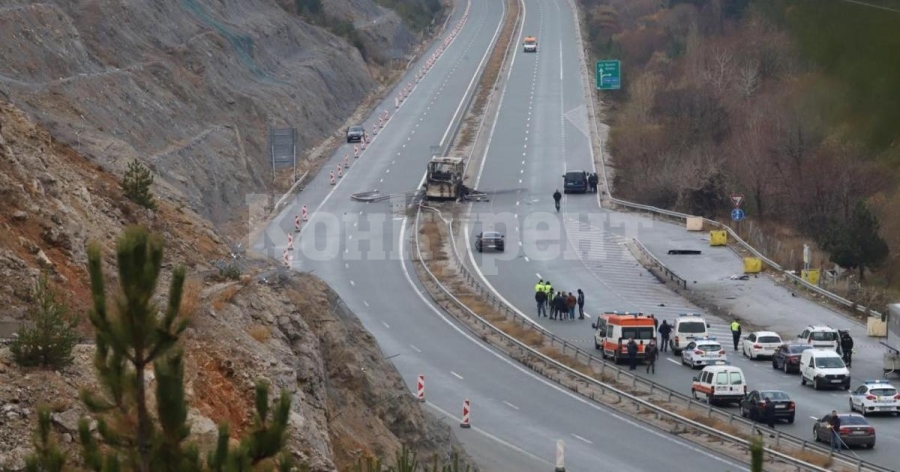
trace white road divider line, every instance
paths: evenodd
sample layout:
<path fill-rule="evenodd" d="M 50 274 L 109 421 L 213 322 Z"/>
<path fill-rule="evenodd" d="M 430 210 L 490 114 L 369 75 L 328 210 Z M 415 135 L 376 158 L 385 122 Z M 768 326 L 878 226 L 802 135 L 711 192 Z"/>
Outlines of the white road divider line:
<path fill-rule="evenodd" d="M 390 325 L 387 323 L 383 321 L 381 322 L 386 328 L 390 329 Z"/>
<path fill-rule="evenodd" d="M 350 284 L 351 286 L 355 286 L 355 282 L 352 280 L 350 280 Z"/>
<path fill-rule="evenodd" d="M 363 302 L 366 307 L 369 307 L 369 305 L 367 301 L 365 299 Z"/>
<path fill-rule="evenodd" d="M 516 406 L 504 400 L 501 402 L 512 408 L 516 410 L 518 410 L 520 409 Z"/>
<path fill-rule="evenodd" d="M 588 444 L 592 444 L 592 441 L 589 440 L 573 433 L 571 433 L 571 436 Z"/>
<path fill-rule="evenodd" d="M 451 374 L 461 380 L 463 380 L 463 377 L 460 375 L 452 371 L 450 371 Z"/>
<path fill-rule="evenodd" d="M 681 365 L 681 362 L 677 361 L 676 360 L 671 358 L 669 358 L 665 359 L 677 365 Z"/>
<path fill-rule="evenodd" d="M 422 352 L 419 348 L 414 345 L 410 344 L 409 347 L 418 353 L 422 353 Z"/>

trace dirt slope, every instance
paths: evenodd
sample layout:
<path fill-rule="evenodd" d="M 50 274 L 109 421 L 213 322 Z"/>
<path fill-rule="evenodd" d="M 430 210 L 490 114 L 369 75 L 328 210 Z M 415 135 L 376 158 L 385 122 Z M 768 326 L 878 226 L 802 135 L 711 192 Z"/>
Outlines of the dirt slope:
<path fill-rule="evenodd" d="M 271 164 L 266 153 L 269 125 L 297 127 L 300 155 L 335 132 L 378 85 L 358 51 L 342 38 L 303 22 L 292 2 L 269 0 L 186 0 L 163 2 L 136 0 L 51 0 L 39 3 L 22 0 L 0 0 L 0 95 L 5 95 L 47 127 L 57 139 L 73 146 L 112 174 L 121 175 L 129 159 L 138 158 L 160 174 L 161 193 L 171 200 L 185 203 L 216 224 L 232 220 L 248 194 L 273 192 Z M 360 24 L 363 40 L 403 65 L 417 38 L 404 27 L 395 14 L 367 0 L 325 2 L 326 11 Z"/>
<path fill-rule="evenodd" d="M 397 371 L 385 360 L 374 340 L 322 281 L 311 276 L 292 274 L 268 267 L 264 261 L 239 260 L 244 275 L 241 281 L 221 282 L 212 262 L 227 257 L 228 250 L 209 224 L 186 208 L 163 201 L 153 215 L 122 198 L 118 180 L 48 133 L 17 108 L 0 101 L 0 278 L 0 338 L 9 336 L 30 305 L 30 288 L 42 269 L 77 314 L 83 315 L 88 300 L 85 243 L 93 239 L 106 246 L 107 275 L 113 278 L 112 246 L 126 224 L 141 223 L 166 236 L 165 275 L 179 263 L 189 267 L 190 279 L 182 309 L 192 317 L 185 345 L 187 353 L 186 374 L 194 433 L 206 441 L 214 440 L 215 424 L 227 420 L 237 434 L 248 424 L 254 380 L 264 378 L 293 394 L 291 450 L 319 471 L 345 470 L 360 455 L 370 453 L 392 456 L 402 440 L 424 455 L 449 454 L 451 433 L 413 401 Z M 59 372 L 20 369 L 13 363 L 8 348 L 0 340 L 0 470 L 21 470 L 28 453 L 38 405 L 47 404 L 54 409 L 54 424 L 64 446 L 78 452 L 72 436 L 83 410 L 77 399 L 78 388 L 94 385 L 91 344 L 77 346 L 75 364 Z"/>

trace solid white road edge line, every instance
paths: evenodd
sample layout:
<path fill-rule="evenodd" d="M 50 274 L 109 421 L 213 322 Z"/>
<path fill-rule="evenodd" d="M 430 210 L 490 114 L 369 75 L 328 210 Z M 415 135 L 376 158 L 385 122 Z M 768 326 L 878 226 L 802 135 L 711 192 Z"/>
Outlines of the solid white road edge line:
<path fill-rule="evenodd" d="M 423 293 L 419 291 L 411 277 L 405 262 L 404 251 L 406 231 L 408 217 L 404 217 L 401 225 L 399 237 L 399 260 L 405 278 L 412 289 L 426 306 L 442 320 L 466 339 L 508 365 L 529 377 L 597 411 L 610 416 L 653 435 L 661 439 L 675 443 L 685 448 L 742 471 L 749 472 L 747 468 L 679 439 L 637 422 L 619 414 L 605 407 L 585 399 L 566 388 L 557 385 L 545 378 L 536 374 L 501 354 L 491 347 L 476 339 L 455 323 L 430 302 Z"/>
<path fill-rule="evenodd" d="M 315 216 L 319 211 L 331 197 L 344 180 L 340 179 L 336 184 L 322 200 L 319 204 L 313 211 L 308 214 L 309 223 L 305 224 L 301 229 L 300 233 L 298 234 L 298 238 L 301 238 L 306 229 L 310 224 Z M 280 227 L 284 220 L 290 216 L 286 211 L 282 211 L 283 216 L 275 218 L 270 224 L 275 224 Z M 396 110 L 395 109 L 394 116 L 404 107 L 408 100 L 404 100 Z M 374 143 L 383 133 L 379 133 L 372 136 L 370 144 Z M 439 43 L 439 41 L 446 39 L 439 36 L 432 44 L 432 48 Z M 379 105 L 376 110 L 382 106 L 382 105 L 387 106 L 388 99 L 386 97 Z M 417 82 L 410 91 L 410 96 L 418 88 L 419 84 Z M 385 125 L 382 129 L 382 131 L 391 123 L 396 120 L 390 119 Z M 370 118 L 378 116 L 377 110 L 372 112 L 369 117 Z M 402 82 L 398 82 L 398 86 L 403 84 L 401 83 L 406 80 L 413 75 L 408 76 L 404 76 Z M 446 56 L 442 54 L 436 59 L 435 63 L 436 63 Z M 445 53 L 447 48 L 451 45 L 456 43 L 455 39 L 445 49 Z M 469 23 L 468 20 L 462 27 Z M 471 0 L 467 1 L 470 5 Z M 497 30 L 499 33 L 499 25 Z M 490 51 L 491 47 L 487 49 Z M 284 209 L 287 210 L 289 206 Z M 312 178 L 315 179 L 316 175 Z M 502 25 L 502 22 L 499 23 Z M 393 118 L 393 114 L 391 117 Z M 458 38 L 458 32 L 457 35 Z M 496 38 L 496 32 L 495 35 Z"/>
<path fill-rule="evenodd" d="M 534 460 L 552 467 L 554 464 L 542 458 L 522 449 L 495 436 L 477 427 L 471 427 L 470 430 L 478 433 L 489 439 L 494 441 L 518 453 L 526 456 Z M 456 421 L 461 421 L 461 418 L 454 415 L 442 409 L 431 402 L 427 402 L 426 405 L 445 416 Z"/>
<path fill-rule="evenodd" d="M 450 371 L 451 374 L 461 380 L 463 380 L 463 378 L 462 376 L 458 374 L 453 371 Z"/>
<path fill-rule="evenodd" d="M 465 99 L 475 82 L 476 79 L 482 75 L 476 72 L 473 76 L 463 96 L 463 100 L 459 104 L 453 116 L 450 121 L 451 127 L 448 127 L 440 141 L 439 146 L 443 146 L 446 139 L 452 127 L 452 123 L 454 122 L 466 100 Z M 502 21 L 500 21 L 493 37 L 480 63 L 476 68 L 476 71 L 480 70 L 493 48 L 494 47 L 489 47 L 494 44 L 502 26 L 505 22 L 506 10 L 506 6 L 503 2 L 502 15 Z"/>

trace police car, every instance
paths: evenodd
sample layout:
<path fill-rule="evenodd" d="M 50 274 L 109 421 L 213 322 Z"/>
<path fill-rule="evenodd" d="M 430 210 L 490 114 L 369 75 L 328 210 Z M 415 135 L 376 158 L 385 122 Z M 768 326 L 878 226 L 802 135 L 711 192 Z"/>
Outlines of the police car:
<path fill-rule="evenodd" d="M 724 364 L 727 361 L 726 352 L 720 343 L 713 337 L 703 337 L 690 342 L 685 347 L 681 354 L 681 361 L 683 365 L 687 365 L 694 368 L 710 365 Z"/>
<path fill-rule="evenodd" d="M 882 380 L 867 380 L 864 384 L 860 386 L 851 393 L 849 401 L 851 411 L 858 411 L 864 416 L 870 413 L 889 413 L 900 414 L 900 395 L 896 389 L 889 382 Z"/>

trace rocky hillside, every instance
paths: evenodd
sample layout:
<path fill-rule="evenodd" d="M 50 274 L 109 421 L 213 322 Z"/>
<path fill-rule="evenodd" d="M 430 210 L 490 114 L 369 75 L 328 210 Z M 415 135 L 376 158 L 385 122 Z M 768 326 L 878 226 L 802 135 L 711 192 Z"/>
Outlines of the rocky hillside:
<path fill-rule="evenodd" d="M 187 360 L 186 372 L 194 433 L 212 440 L 217 422 L 228 421 L 238 435 L 248 423 L 254 380 L 269 379 L 277 389 L 286 388 L 294 394 L 290 449 L 317 471 L 345 470 L 359 456 L 367 453 L 391 456 L 402 441 L 423 454 L 449 454 L 448 430 L 414 403 L 397 371 L 385 361 L 374 340 L 323 282 L 310 276 L 294 274 L 267 267 L 264 261 L 239 260 L 244 270 L 240 281 L 222 282 L 212 261 L 226 257 L 228 250 L 207 222 L 187 208 L 163 200 L 152 214 L 123 199 L 117 179 L 54 137 L 20 110 L 6 103 L 0 104 L 0 276 L 5 281 L 0 288 L 1 337 L 7 337 L 29 307 L 31 287 L 41 269 L 51 274 L 52 283 L 80 316 L 88 302 L 85 245 L 91 239 L 105 244 L 107 261 L 113 263 L 111 246 L 126 224 L 144 224 L 167 237 L 166 272 L 180 263 L 189 267 L 190 278 L 182 308 L 192 319 L 186 342 Z M 38 405 L 47 404 L 54 410 L 54 423 L 64 445 L 78 452 L 72 434 L 83 411 L 77 399 L 78 388 L 94 384 L 90 343 L 77 346 L 75 364 L 60 372 L 24 371 L 12 363 L 8 348 L 0 344 L 0 470 L 20 470 L 28 453 Z M 115 273 L 110 264 L 105 273 Z"/>
<path fill-rule="evenodd" d="M 128 161 L 137 158 L 157 172 L 163 198 L 193 209 L 218 226 L 234 220 L 247 195 L 274 192 L 273 173 L 266 151 L 268 126 L 297 128 L 299 158 L 338 129 L 379 86 L 374 66 L 366 63 L 356 47 L 323 27 L 309 25 L 297 11 L 297 2 L 282 0 L 187 0 L 164 2 L 132 0 L 50 0 L 38 3 L 30 0 L 0 0 L 0 94 L 32 115 L 60 141 L 72 146 L 109 173 L 121 176 Z M 375 4 L 372 0 L 327 0 L 322 4 L 329 17 L 357 25 L 356 42 L 380 53 L 380 57 L 404 66 L 419 38 L 405 27 L 396 14 Z"/>

